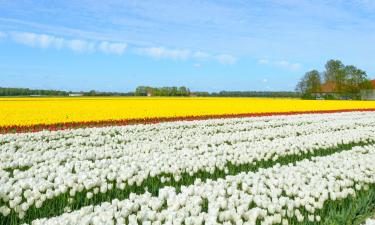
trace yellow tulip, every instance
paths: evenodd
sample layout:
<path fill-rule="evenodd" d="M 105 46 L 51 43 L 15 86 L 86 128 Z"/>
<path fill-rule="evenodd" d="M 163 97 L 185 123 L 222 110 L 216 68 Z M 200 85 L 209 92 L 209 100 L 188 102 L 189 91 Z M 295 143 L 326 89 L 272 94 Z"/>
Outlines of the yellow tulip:
<path fill-rule="evenodd" d="M 133 97 L 95 97 L 91 98 L 79 97 L 77 98 L 0 98 L 0 126 L 28 126 L 38 124 L 52 124 L 70 122 L 80 122 L 150 118 L 180 117 L 191 116 L 220 115 L 254 113 L 294 112 L 309 111 L 355 109 L 375 109 L 375 101 L 333 101 L 286 99 L 256 98 L 195 98 Z"/>

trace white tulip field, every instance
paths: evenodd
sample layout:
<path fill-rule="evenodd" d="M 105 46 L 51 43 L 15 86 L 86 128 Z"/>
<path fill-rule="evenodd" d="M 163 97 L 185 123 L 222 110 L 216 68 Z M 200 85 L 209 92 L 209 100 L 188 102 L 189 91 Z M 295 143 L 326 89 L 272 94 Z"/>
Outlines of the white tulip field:
<path fill-rule="evenodd" d="M 161 224 L 202 225 L 224 224 L 229 225 L 303 225 L 324 224 L 329 225 L 374 224 L 375 206 L 375 112 L 341 112 L 343 113 L 287 115 L 171 122 L 143 125 L 118 126 L 24 133 L 0 134 L 0 224 L 65 225 L 107 225 L 132 224 L 157 225 Z"/>

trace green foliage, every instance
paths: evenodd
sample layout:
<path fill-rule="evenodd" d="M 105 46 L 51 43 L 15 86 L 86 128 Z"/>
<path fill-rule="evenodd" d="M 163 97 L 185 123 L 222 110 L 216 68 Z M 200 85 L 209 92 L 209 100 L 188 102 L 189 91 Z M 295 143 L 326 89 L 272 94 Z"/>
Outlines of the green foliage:
<path fill-rule="evenodd" d="M 325 215 L 323 220 L 321 224 L 326 225 L 359 225 L 363 223 L 368 217 L 373 216 L 374 211 L 375 207 L 375 186 L 373 185 L 369 187 L 369 190 L 363 190 L 357 193 L 355 198 L 351 197 L 347 199 L 339 201 L 331 201 L 326 204 L 321 213 Z"/>
<path fill-rule="evenodd" d="M 329 60 L 325 65 L 325 71 L 323 72 L 324 76 L 324 80 L 325 82 L 329 82 L 330 81 L 335 83 L 335 91 L 339 92 L 343 91 L 346 78 L 346 72 L 344 64 L 339 60 Z"/>
<path fill-rule="evenodd" d="M 306 73 L 301 80 L 297 85 L 296 90 L 304 94 L 311 95 L 311 93 L 315 93 L 320 91 L 321 89 L 321 78 L 320 74 L 317 70 L 313 70 Z"/>
<path fill-rule="evenodd" d="M 192 92 L 187 88 L 183 86 L 178 88 L 174 87 L 167 87 L 157 88 L 146 86 L 138 86 L 135 91 L 135 96 L 145 96 L 149 95 L 154 96 L 189 96 L 191 95 L 201 97 L 270 97 L 299 98 L 300 94 L 296 92 L 278 92 L 246 91 L 223 91 L 210 93 L 208 92 Z"/>
<path fill-rule="evenodd" d="M 134 92 L 101 92 L 99 91 L 91 90 L 88 92 L 79 92 L 85 96 L 134 96 Z"/>
<path fill-rule="evenodd" d="M 56 96 L 60 97 L 67 96 L 73 92 L 62 91 L 58 90 L 36 90 L 25 88 L 4 88 L 0 87 L 0 96 Z M 123 92 L 101 92 L 93 90 L 92 90 L 88 92 L 78 92 L 81 94 L 85 96 L 134 96 L 134 92 L 121 93 Z"/>
<path fill-rule="evenodd" d="M 194 93 L 198 96 L 223 97 L 254 97 L 275 98 L 299 98 L 300 94 L 296 92 L 276 92 L 256 91 L 221 91 L 219 92 L 214 92 L 210 94 L 206 92 L 196 92 Z"/>
<path fill-rule="evenodd" d="M 325 95 L 324 98 L 327 100 L 334 100 L 335 98 L 336 97 L 331 94 L 327 94 L 329 95 Z"/>
<path fill-rule="evenodd" d="M 315 99 L 315 96 L 310 93 L 305 93 L 301 95 L 301 97 L 302 99 L 313 100 Z"/>
<path fill-rule="evenodd" d="M 67 96 L 69 93 L 65 91 L 49 90 L 33 90 L 26 88 L 4 88 L 0 87 L 0 96 L 28 96 L 33 95 L 52 96 Z"/>
<path fill-rule="evenodd" d="M 325 66 L 325 71 L 322 72 L 323 78 L 325 83 L 332 84 L 333 88 L 332 92 L 336 93 L 336 96 L 325 96 L 325 99 L 335 99 L 335 97 L 341 98 L 358 99 L 360 98 L 360 90 L 374 89 L 370 81 L 367 77 L 366 72 L 352 65 L 345 65 L 339 60 L 328 60 Z M 310 99 L 311 95 L 309 94 L 319 93 L 322 91 L 321 88 L 322 83 L 320 74 L 316 69 L 311 71 L 307 72 L 297 85 L 296 90 L 301 93 L 303 98 Z"/>
<path fill-rule="evenodd" d="M 163 87 L 159 88 L 146 86 L 138 86 L 135 91 L 134 95 L 137 96 L 149 96 L 147 95 L 156 96 L 189 96 L 190 94 L 190 90 L 187 88 L 183 86 L 176 88 L 178 87 Z"/>

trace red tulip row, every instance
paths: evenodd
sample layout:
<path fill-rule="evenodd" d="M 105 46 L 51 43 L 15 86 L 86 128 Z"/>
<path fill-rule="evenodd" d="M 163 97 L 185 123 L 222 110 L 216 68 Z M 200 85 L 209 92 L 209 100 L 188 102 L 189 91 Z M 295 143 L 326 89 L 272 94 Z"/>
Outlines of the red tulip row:
<path fill-rule="evenodd" d="M 312 111 L 290 112 L 279 112 L 257 113 L 233 114 L 216 115 L 196 116 L 172 117 L 150 118 L 131 119 L 117 120 L 90 121 L 80 122 L 71 122 L 51 124 L 38 124 L 27 126 L 20 126 L 16 125 L 8 126 L 0 126 L 0 134 L 11 133 L 15 133 L 36 132 L 44 130 L 48 130 L 52 131 L 70 129 L 93 127 L 118 126 L 130 125 L 139 124 L 154 124 L 163 122 L 184 121 L 227 118 L 255 117 L 262 116 L 288 115 L 305 114 L 313 114 L 336 113 L 343 112 L 366 111 L 375 111 L 375 109 L 345 109 L 343 110 L 334 110 Z"/>

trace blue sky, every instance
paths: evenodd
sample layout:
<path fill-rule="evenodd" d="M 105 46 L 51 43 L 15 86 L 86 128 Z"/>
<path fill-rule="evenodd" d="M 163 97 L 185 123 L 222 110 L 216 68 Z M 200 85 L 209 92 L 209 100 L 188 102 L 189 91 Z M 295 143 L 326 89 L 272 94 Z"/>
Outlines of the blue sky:
<path fill-rule="evenodd" d="M 104 1 L 84 0 L 79 1 L 11 0 L 0 0 L 0 86 L 58 89 L 71 90 L 130 91 L 139 85 L 164 86 L 187 86 L 194 90 L 218 91 L 223 90 L 293 90 L 298 79 L 308 70 L 315 68 L 321 70 L 328 59 L 340 59 L 346 64 L 353 64 L 367 71 L 370 78 L 375 78 L 375 0 L 369 0 L 326 0 L 263 0 L 245 1 L 241 0 L 177 1 L 146 0 L 138 1 L 108 0 Z"/>

